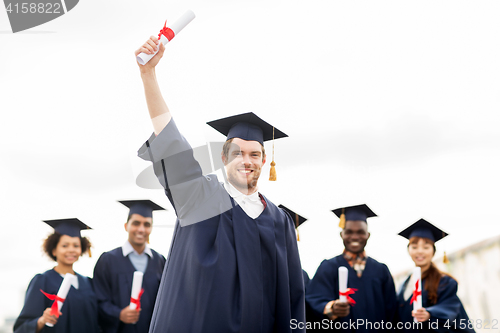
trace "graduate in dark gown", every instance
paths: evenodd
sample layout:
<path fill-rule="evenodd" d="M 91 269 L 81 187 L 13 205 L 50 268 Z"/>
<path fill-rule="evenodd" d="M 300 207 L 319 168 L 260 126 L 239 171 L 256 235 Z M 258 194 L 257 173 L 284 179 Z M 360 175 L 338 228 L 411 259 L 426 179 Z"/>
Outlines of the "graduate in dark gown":
<path fill-rule="evenodd" d="M 73 271 L 73 263 L 77 261 L 80 256 L 90 250 L 90 243 L 87 238 L 80 236 L 80 229 L 90 229 L 77 219 L 58 220 L 44 221 L 56 229 L 45 241 L 43 248 L 47 255 L 58 263 L 54 268 L 36 276 L 32 279 L 27 289 L 24 306 L 14 325 L 14 333 L 56 332 L 61 333 L 99 333 L 97 318 L 98 313 L 96 297 L 92 287 L 92 280 Z M 61 308 L 54 312 L 60 316 L 51 314 L 51 308 L 54 302 L 44 295 L 41 290 L 50 295 L 57 295 L 60 286 L 66 273 L 74 274 L 77 278 L 70 288 Z M 53 327 L 45 326 L 46 322 L 54 325 Z"/>
<path fill-rule="evenodd" d="M 165 263 L 165 259 L 162 255 L 150 248 L 147 242 L 153 226 L 152 215 L 153 210 L 163 210 L 163 208 L 148 200 L 119 201 L 130 208 L 129 215 L 125 224 L 125 228 L 128 233 L 128 239 L 123 246 L 104 253 L 100 257 L 94 269 L 94 285 L 97 296 L 99 308 L 99 325 L 104 333 L 137 333 L 148 332 L 156 297 Z M 143 275 L 142 287 L 144 291 L 140 299 L 140 309 L 130 309 L 132 283 L 134 271 L 141 271 Z"/>
<path fill-rule="evenodd" d="M 148 107 L 157 136 L 153 135 L 139 151 L 139 157 L 153 162 L 155 172 L 175 210 L 178 217 L 151 324 L 151 333 L 179 332 L 291 332 L 291 320 L 304 321 L 304 287 L 293 222 L 288 215 L 257 191 L 257 181 L 266 159 L 262 143 L 273 138 L 273 127 L 251 113 L 228 118 L 210 123 L 215 128 L 228 137 L 222 155 L 227 171 L 228 182 L 220 183 L 215 175 L 204 176 L 198 162 L 194 159 L 191 147 L 180 133 L 164 102 L 154 75 L 154 68 L 162 56 L 164 48 L 160 43 L 160 52 L 144 66 L 140 66 Z M 156 47 L 157 41 L 154 37 L 136 52 L 150 52 Z M 274 128 L 274 138 L 287 136 Z"/>
<path fill-rule="evenodd" d="M 474 325 L 469 323 L 469 319 L 461 302 L 457 295 L 457 281 L 449 275 L 440 271 L 431 261 L 436 250 L 434 243 L 449 235 L 423 219 L 421 219 L 398 234 L 409 239 L 408 251 L 417 267 L 421 267 L 422 280 L 421 284 L 422 309 L 414 311 L 412 302 L 415 289 L 415 283 L 410 275 L 405 281 L 398 292 L 398 309 L 399 321 L 403 323 L 402 331 L 407 332 L 474 332 Z M 418 319 L 420 327 L 414 324 L 414 317 Z"/>
<path fill-rule="evenodd" d="M 308 286 L 306 294 L 306 300 L 318 317 L 323 318 L 319 323 L 315 323 L 316 330 L 336 328 L 340 331 L 349 332 L 363 332 L 390 331 L 394 320 L 396 309 L 396 294 L 393 279 L 386 265 L 366 256 L 364 249 L 369 236 L 366 221 L 368 217 L 377 216 L 365 205 L 341 208 L 333 211 L 340 218 L 343 229 L 341 233 L 345 248 L 344 253 L 331 259 L 323 261 Z M 358 289 L 348 296 L 355 302 L 339 302 L 339 291 L 338 268 L 342 266 L 348 268 L 348 289 Z"/>

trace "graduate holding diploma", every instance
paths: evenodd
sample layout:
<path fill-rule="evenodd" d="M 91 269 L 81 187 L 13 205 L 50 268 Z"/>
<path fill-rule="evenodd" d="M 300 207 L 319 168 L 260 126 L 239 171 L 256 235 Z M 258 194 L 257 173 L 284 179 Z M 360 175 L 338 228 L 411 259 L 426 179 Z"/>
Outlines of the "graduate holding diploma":
<path fill-rule="evenodd" d="M 130 210 L 124 227 L 128 234 L 128 238 L 124 245 L 102 254 L 96 264 L 94 271 L 94 287 L 98 299 L 99 313 L 99 324 L 103 333 L 137 333 L 148 332 L 156 296 L 165 262 L 164 256 L 150 248 L 148 244 L 148 240 L 153 227 L 153 211 L 164 209 L 150 200 L 129 200 L 120 202 Z M 141 294 L 141 284 L 143 290 Z"/>
<path fill-rule="evenodd" d="M 92 287 L 91 280 L 74 272 L 73 265 L 81 255 L 90 251 L 91 244 L 87 238 L 80 235 L 80 229 L 91 229 L 76 218 L 70 219 L 43 221 L 54 228 L 54 232 L 44 241 L 43 248 L 45 253 L 58 264 L 54 268 L 36 276 L 31 280 L 26 295 L 24 306 L 14 325 L 14 333 L 52 332 L 65 333 L 99 333 L 97 318 L 97 299 Z"/>
<path fill-rule="evenodd" d="M 163 55 L 165 47 L 152 36 L 136 53 L 153 53 L 159 49 L 158 53 L 145 65 L 139 65 L 149 112 L 155 132 L 139 151 L 139 157 L 152 162 L 156 174 L 176 212 L 177 220 L 171 247 L 163 275 L 149 333 L 206 332 L 246 332 L 250 333 L 269 332 L 292 332 L 291 321 L 304 322 L 304 285 L 293 222 L 289 215 L 263 196 L 258 190 L 257 183 L 266 158 L 263 142 L 287 136 L 252 113 L 248 113 L 212 121 L 208 124 L 227 137 L 220 157 L 226 168 L 228 182 L 219 182 L 216 175 L 203 176 L 200 164 L 194 159 L 192 148 L 179 131 L 164 101 L 156 79 L 155 68 Z"/>
<path fill-rule="evenodd" d="M 416 266 L 420 267 L 421 275 L 418 286 L 414 273 L 405 280 L 398 293 L 399 311 L 399 321 L 406 323 L 421 322 L 421 329 L 416 326 L 404 329 L 405 332 L 474 332 L 473 328 L 469 328 L 469 319 L 457 294 L 457 281 L 449 275 L 441 271 L 431 262 L 436 250 L 435 243 L 448 235 L 424 219 L 421 219 L 398 234 L 409 240 L 408 249 L 409 254 Z M 421 297 L 421 308 L 414 310 L 414 304 L 418 297 Z M 406 327 L 411 327 L 408 323 Z"/>
<path fill-rule="evenodd" d="M 332 211 L 342 220 L 340 225 L 343 229 L 340 234 L 344 244 L 345 249 L 342 254 L 329 260 L 324 260 L 320 265 L 315 275 L 309 284 L 306 295 L 306 301 L 311 306 L 318 316 L 340 322 L 341 331 L 351 332 L 352 328 L 349 323 L 363 320 L 374 325 L 393 321 L 396 309 L 396 296 L 394 282 L 387 266 L 367 256 L 364 249 L 370 235 L 367 228 L 367 218 L 376 216 L 368 206 L 363 204 L 355 206 L 340 208 Z M 347 287 L 351 290 L 346 290 L 345 295 L 340 295 L 339 280 L 339 266 L 348 269 Z M 356 326 L 356 332 L 368 332 L 389 331 L 377 329 L 364 325 Z M 342 286 L 345 287 L 345 282 L 341 273 Z"/>

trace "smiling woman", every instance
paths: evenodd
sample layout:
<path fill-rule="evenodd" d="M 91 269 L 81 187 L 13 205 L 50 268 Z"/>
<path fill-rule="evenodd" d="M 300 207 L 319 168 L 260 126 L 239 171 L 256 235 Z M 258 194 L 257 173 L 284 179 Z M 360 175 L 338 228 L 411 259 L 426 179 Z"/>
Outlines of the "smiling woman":
<path fill-rule="evenodd" d="M 40 332 L 47 325 L 53 325 L 52 332 L 73 332 L 78 333 L 91 332 L 99 332 L 97 321 L 97 300 L 89 278 L 80 275 L 74 272 L 73 265 L 83 253 L 90 252 L 90 241 L 80 235 L 80 229 L 90 229 L 89 227 L 77 219 L 56 220 L 44 221 L 54 228 L 54 233 L 47 237 L 43 244 L 43 251 L 58 264 L 54 268 L 34 277 L 30 283 L 27 291 L 24 306 L 14 326 L 14 333 Z M 52 301 L 57 294 L 63 280 L 63 276 L 68 273 L 76 276 L 65 299 Z M 64 304 L 60 308 L 52 306 L 54 302 Z"/>

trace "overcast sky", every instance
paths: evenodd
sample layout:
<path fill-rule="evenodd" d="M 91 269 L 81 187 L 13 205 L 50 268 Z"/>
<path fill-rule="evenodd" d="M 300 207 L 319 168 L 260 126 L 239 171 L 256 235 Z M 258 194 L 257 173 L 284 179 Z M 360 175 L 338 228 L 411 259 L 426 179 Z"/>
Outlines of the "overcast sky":
<path fill-rule="evenodd" d="M 137 150 L 152 132 L 133 52 L 152 34 L 156 35 L 167 18 L 170 23 L 190 8 L 198 16 L 168 46 L 157 72 L 162 91 L 179 128 L 194 147 L 225 139 L 204 123 L 230 115 L 252 111 L 290 136 L 275 142 L 278 182 L 267 181 L 268 164 L 259 183 L 260 191 L 276 204 L 283 204 L 309 219 L 300 229 L 299 249 L 303 266 L 311 277 L 321 261 L 341 253 L 343 246 L 339 236 L 338 219 L 329 211 L 338 207 L 367 203 L 380 217 L 369 220 L 371 235 L 366 253 L 387 264 L 394 274 L 414 265 L 406 252 L 406 241 L 395 234 L 422 217 L 451 234 L 438 244 L 437 257 L 499 234 L 500 228 L 493 208 L 498 206 L 500 179 L 499 91 L 500 87 L 500 3 L 496 1 L 333 1 L 329 0 L 245 1 L 177 1 L 83 0 L 64 16 L 30 30 L 12 35 L 6 12 L 0 8 L 0 111 L 1 191 L 3 230 L 0 236 L 1 293 L 14 304 L 0 304 L 0 314 L 18 316 L 27 284 L 34 275 L 54 266 L 41 252 L 42 241 L 52 230 L 40 220 L 77 217 L 95 229 L 84 233 L 93 241 L 93 258 L 83 257 L 74 267 L 79 273 L 92 276 L 92 269 L 100 253 L 121 245 L 127 237 L 123 227 L 128 211 L 115 200 L 149 198 L 169 209 L 154 216 L 156 227 L 151 236 L 151 247 L 167 255 L 176 214 L 161 190 L 139 189 L 134 180 L 149 164 L 137 158 Z"/>

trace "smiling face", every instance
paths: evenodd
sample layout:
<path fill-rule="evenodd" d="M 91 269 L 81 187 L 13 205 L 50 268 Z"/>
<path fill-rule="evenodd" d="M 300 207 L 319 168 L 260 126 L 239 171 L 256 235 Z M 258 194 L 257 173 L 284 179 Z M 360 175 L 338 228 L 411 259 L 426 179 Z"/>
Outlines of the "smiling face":
<path fill-rule="evenodd" d="M 128 221 L 125 225 L 125 229 L 129 235 L 128 239 L 130 243 L 133 247 L 143 247 L 146 243 L 152 230 L 152 217 L 144 217 L 139 214 L 131 214 Z"/>
<path fill-rule="evenodd" d="M 344 244 L 346 250 L 353 253 L 359 253 L 363 252 L 370 234 L 367 230 L 367 223 L 363 221 L 355 221 L 347 220 L 345 226 L 345 227 L 340 234 Z"/>
<path fill-rule="evenodd" d="M 412 260 L 413 260 L 416 266 L 422 268 L 422 271 L 425 271 L 431 264 L 432 259 L 434 255 L 435 251 L 434 243 L 430 240 L 426 238 L 418 237 L 412 237 L 408 246 L 408 251 Z"/>
<path fill-rule="evenodd" d="M 230 183 L 241 192 L 247 194 L 251 194 L 255 192 L 257 187 L 257 182 L 261 172 L 262 167 L 265 162 L 265 157 L 260 143 L 256 141 L 248 141 L 238 138 L 234 138 L 226 155 L 222 154 L 222 159 L 226 167 L 227 176 Z"/>
<path fill-rule="evenodd" d="M 61 236 L 57 245 L 52 251 L 52 255 L 56 258 L 56 260 L 59 265 L 70 266 L 77 261 L 79 257 L 82 253 L 80 237 L 71 237 L 67 235 L 61 235 Z"/>

